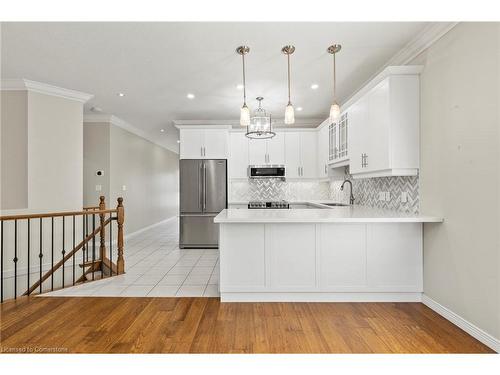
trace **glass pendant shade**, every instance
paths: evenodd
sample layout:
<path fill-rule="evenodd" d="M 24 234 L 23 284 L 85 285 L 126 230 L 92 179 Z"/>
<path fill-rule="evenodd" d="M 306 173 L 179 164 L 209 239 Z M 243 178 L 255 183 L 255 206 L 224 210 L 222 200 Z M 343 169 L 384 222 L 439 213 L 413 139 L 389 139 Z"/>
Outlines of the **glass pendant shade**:
<path fill-rule="evenodd" d="M 288 103 L 287 107 L 286 105 L 285 114 L 284 123 L 288 125 L 293 124 L 295 123 L 294 110 L 293 105 L 290 103 Z"/>
<path fill-rule="evenodd" d="M 250 125 L 250 111 L 247 105 L 245 104 L 241 107 L 240 114 L 240 125 L 245 127 Z"/>
<path fill-rule="evenodd" d="M 340 117 L 341 109 L 340 111 L 340 106 L 335 102 L 331 105 L 330 110 L 330 118 L 332 122 L 336 122 Z"/>
<path fill-rule="evenodd" d="M 246 137 L 253 139 L 266 139 L 271 138 L 275 136 L 275 132 L 272 131 L 272 123 L 271 116 L 267 115 L 266 111 L 262 108 L 261 103 L 263 99 L 261 96 L 256 99 L 259 101 L 259 107 L 255 110 L 253 115 L 250 119 L 250 123 L 247 127 Z"/>

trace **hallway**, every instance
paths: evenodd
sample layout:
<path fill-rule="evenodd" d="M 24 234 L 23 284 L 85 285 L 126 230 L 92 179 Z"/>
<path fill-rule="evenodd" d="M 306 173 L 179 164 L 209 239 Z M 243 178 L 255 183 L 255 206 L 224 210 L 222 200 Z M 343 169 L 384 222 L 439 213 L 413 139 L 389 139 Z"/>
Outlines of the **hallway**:
<path fill-rule="evenodd" d="M 218 249 L 197 249 L 181 250 L 178 246 L 178 219 L 175 218 L 143 232 L 125 241 L 124 255 L 125 259 L 125 274 L 45 294 L 42 296 L 55 296 L 104 297 L 218 297 L 219 264 L 218 259 Z"/>

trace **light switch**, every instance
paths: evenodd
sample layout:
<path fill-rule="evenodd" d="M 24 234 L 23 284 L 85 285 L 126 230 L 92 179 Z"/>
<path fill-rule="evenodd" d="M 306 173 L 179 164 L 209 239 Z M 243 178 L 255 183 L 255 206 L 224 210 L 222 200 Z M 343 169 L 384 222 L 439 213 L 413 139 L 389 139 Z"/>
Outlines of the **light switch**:
<path fill-rule="evenodd" d="M 126 185 L 122 185 L 122 191 L 126 191 L 127 189 Z"/>
<path fill-rule="evenodd" d="M 101 191 L 102 189 L 102 185 L 95 185 L 95 191 Z"/>

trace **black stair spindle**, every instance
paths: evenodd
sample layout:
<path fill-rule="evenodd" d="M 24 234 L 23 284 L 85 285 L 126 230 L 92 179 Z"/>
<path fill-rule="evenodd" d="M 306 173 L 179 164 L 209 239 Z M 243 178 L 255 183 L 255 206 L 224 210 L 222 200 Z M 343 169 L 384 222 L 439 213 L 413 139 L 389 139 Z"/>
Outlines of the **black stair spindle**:
<path fill-rule="evenodd" d="M 17 299 L 17 260 L 18 262 L 17 253 L 17 220 L 14 220 L 14 256 L 13 260 L 14 264 L 14 299 Z"/>
<path fill-rule="evenodd" d="M 2 220 L 0 223 L 0 251 L 0 274 L 1 272 L 0 279 L 1 284 L 0 287 L 0 303 L 3 302 L 3 291 L 4 281 L 3 274 L 4 270 L 3 263 L 3 258 L 4 252 L 3 254 L 4 236 L 4 223 Z"/>
<path fill-rule="evenodd" d="M 55 268 L 54 267 L 54 217 L 51 217 L 51 269 Z M 51 276 L 51 291 L 53 291 L 54 287 L 54 273 L 52 273 Z"/>
<path fill-rule="evenodd" d="M 62 262 L 63 260 L 62 269 L 62 288 L 66 287 L 65 286 L 65 263 L 64 259 L 65 255 L 65 216 L 62 216 L 62 258 L 63 256 Z"/>
<path fill-rule="evenodd" d="M 92 240 L 92 280 L 95 280 L 95 274 L 94 276 L 95 268 L 94 270 L 95 256 L 95 233 L 94 235 L 95 229 L 95 214 L 93 214 L 92 217 L 92 231 L 93 235 Z"/>
<path fill-rule="evenodd" d="M 72 263 L 72 284 L 75 285 L 75 251 L 74 253 L 75 245 L 75 215 L 73 215 L 72 220 L 72 244 L 73 248 Z"/>
<path fill-rule="evenodd" d="M 42 278 L 42 268 L 43 248 L 43 226 L 42 217 L 40 217 L 39 222 L 40 231 L 39 234 L 39 281 L 40 279 L 39 291 L 40 295 L 42 292 L 42 283 L 43 285 Z"/>
<path fill-rule="evenodd" d="M 112 218 L 112 214 L 110 214 L 110 218 L 109 233 L 109 246 L 110 264 L 110 273 L 111 277 L 113 275 L 112 262 L 112 250 L 113 252 L 112 243 L 112 225 L 113 223 Z"/>
<path fill-rule="evenodd" d="M 85 238 L 88 237 L 88 225 L 89 227 L 88 220 L 88 215 L 86 215 L 85 218 L 86 219 L 85 222 Z M 87 263 L 89 259 L 88 256 L 88 243 L 86 243 L 86 261 Z"/>
<path fill-rule="evenodd" d="M 31 239 L 30 230 L 31 227 L 30 222 L 31 224 L 29 217 L 27 220 L 27 289 L 29 292 L 30 286 L 30 265 L 31 267 L 30 258 L 30 237 Z"/>
<path fill-rule="evenodd" d="M 84 243 L 82 250 L 82 281 L 86 281 L 84 280 L 85 272 L 85 266 L 84 268 L 85 261 L 86 243 Z M 82 217 L 82 235 L 84 241 L 86 239 L 85 232 L 85 225 L 86 215 L 85 215 L 83 216 Z"/>

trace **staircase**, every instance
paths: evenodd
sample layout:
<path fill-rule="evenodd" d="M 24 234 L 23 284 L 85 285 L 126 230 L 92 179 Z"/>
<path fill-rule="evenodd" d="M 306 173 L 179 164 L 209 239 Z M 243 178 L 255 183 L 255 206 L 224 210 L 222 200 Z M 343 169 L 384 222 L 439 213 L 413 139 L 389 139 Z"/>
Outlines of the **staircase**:
<path fill-rule="evenodd" d="M 124 273 L 124 259 L 123 255 L 124 237 L 124 212 L 123 199 L 118 197 L 116 209 L 106 209 L 105 198 L 101 195 L 98 207 L 84 207 L 82 211 L 0 216 L 0 302 L 10 299 L 44 293 L 101 279 L 115 276 Z M 112 231 L 115 225 L 116 231 Z"/>

